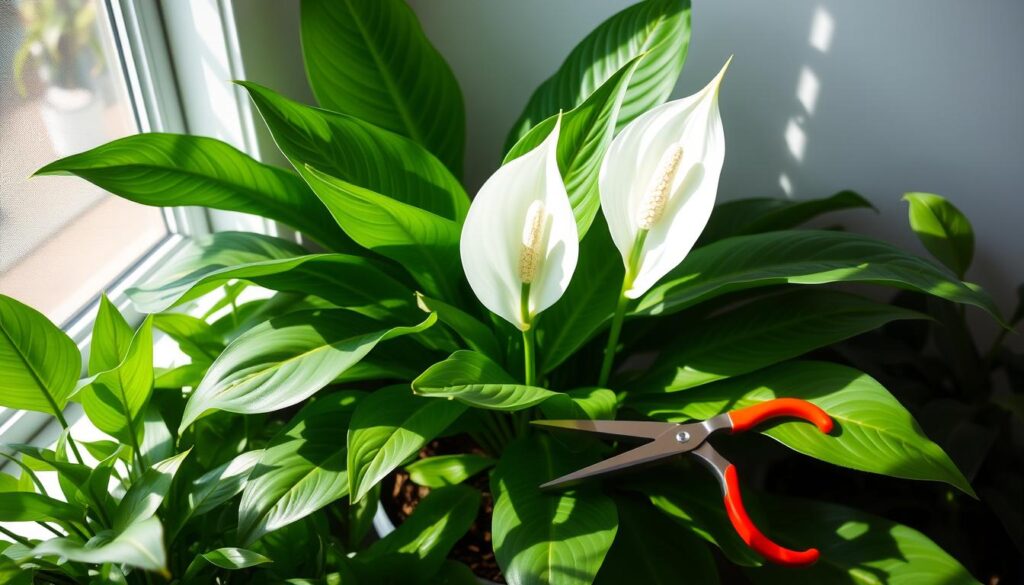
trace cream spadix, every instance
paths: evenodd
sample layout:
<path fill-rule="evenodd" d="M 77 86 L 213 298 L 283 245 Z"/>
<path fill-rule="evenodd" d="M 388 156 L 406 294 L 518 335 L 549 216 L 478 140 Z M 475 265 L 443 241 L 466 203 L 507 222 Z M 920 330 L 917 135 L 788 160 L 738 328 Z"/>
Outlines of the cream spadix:
<path fill-rule="evenodd" d="M 627 125 L 612 143 L 602 164 L 599 179 L 601 205 L 613 239 L 627 268 L 626 298 L 638 298 L 681 262 L 693 247 L 709 218 L 714 205 L 725 152 L 724 135 L 717 99 L 719 87 L 729 62 L 705 88 L 691 96 L 666 103 L 651 110 Z"/>
<path fill-rule="evenodd" d="M 560 127 L 560 120 L 546 139 L 534 149 L 502 166 L 483 185 L 472 202 L 462 230 L 460 246 L 463 267 L 470 285 L 476 295 L 487 308 L 524 331 L 529 329 L 534 317 L 559 299 L 567 288 L 578 259 L 578 234 L 569 199 L 557 165 L 556 150 Z"/>

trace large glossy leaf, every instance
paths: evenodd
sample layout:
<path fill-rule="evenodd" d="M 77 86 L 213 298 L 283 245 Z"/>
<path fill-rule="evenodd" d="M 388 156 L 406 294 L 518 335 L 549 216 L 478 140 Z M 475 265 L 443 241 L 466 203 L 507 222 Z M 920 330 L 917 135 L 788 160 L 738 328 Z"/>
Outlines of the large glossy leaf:
<path fill-rule="evenodd" d="M 309 81 L 318 102 L 325 108 L 347 114 L 411 138 L 435 154 L 457 175 L 461 174 L 465 144 L 465 116 L 462 95 L 455 77 L 440 53 L 431 45 L 414 14 L 402 0 L 378 0 L 371 2 L 352 0 L 304 0 L 301 13 L 302 49 Z"/>
<path fill-rule="evenodd" d="M 201 555 L 208 562 L 222 569 L 235 570 L 247 568 L 264 564 L 271 563 L 272 560 L 263 555 L 249 550 L 232 547 L 226 547 L 217 549 Z"/>
<path fill-rule="evenodd" d="M 441 162 L 416 142 L 357 118 L 314 108 L 289 100 L 268 89 L 252 83 L 242 83 L 265 120 L 278 146 L 301 175 L 306 176 L 306 165 L 353 184 L 460 223 L 468 212 L 469 199 L 458 180 Z"/>
<path fill-rule="evenodd" d="M 249 475 L 239 507 L 238 534 L 240 542 L 248 544 L 266 534 L 298 520 L 342 497 L 348 492 L 344 432 L 353 408 L 362 393 L 347 391 L 328 395 L 313 402 L 297 414 L 287 428 L 281 431 L 270 443 Z"/>
<path fill-rule="evenodd" d="M 833 418 L 836 427 L 831 434 L 823 434 L 812 424 L 801 421 L 784 422 L 763 427 L 761 432 L 802 453 L 844 467 L 910 479 L 943 481 L 973 495 L 971 486 L 941 448 L 926 437 L 911 414 L 883 387 L 868 375 L 848 367 L 822 362 L 788 362 L 738 378 L 727 380 L 684 392 L 665 395 L 642 395 L 631 406 L 653 418 L 675 421 L 709 418 L 719 413 L 760 403 L 779 397 L 801 398 L 819 406 Z"/>
<path fill-rule="evenodd" d="M 374 317 L 417 315 L 412 291 L 380 269 L 377 263 L 370 259 L 344 254 L 303 254 L 302 250 L 290 242 L 257 234 L 234 232 L 219 232 L 209 237 L 192 240 L 185 249 L 141 286 L 128 291 L 137 309 L 146 312 L 158 312 L 203 295 L 234 279 L 243 279 L 273 290 L 318 296 L 332 303 Z"/>
<path fill-rule="evenodd" d="M 80 383 L 80 388 L 75 392 L 74 399 L 81 403 L 90 421 L 100 430 L 121 440 L 126 444 L 135 445 L 140 437 L 143 423 L 143 411 L 151 395 L 154 383 L 152 325 L 152 317 L 147 317 L 131 339 L 127 352 L 117 366 L 91 377 Z"/>
<path fill-rule="evenodd" d="M 414 512 L 394 531 L 372 545 L 366 551 L 354 556 L 354 567 L 360 576 L 360 582 L 387 584 L 423 583 L 439 570 L 452 546 L 468 529 L 477 515 L 480 501 L 480 492 L 462 484 L 435 489 L 418 504 Z"/>
<path fill-rule="evenodd" d="M 155 206 L 200 206 L 259 215 L 288 224 L 334 250 L 353 250 L 354 246 L 334 224 L 326 210 L 300 178 L 289 172 L 260 163 L 220 140 L 197 136 L 154 133 L 145 133 L 122 138 L 85 152 L 58 160 L 37 171 L 37 175 L 74 174 L 91 182 L 105 190 L 135 202 Z"/>
<path fill-rule="evenodd" d="M 962 278 L 971 264 L 974 251 L 974 234 L 970 223 L 961 211 L 943 197 L 928 193 L 906 193 L 903 199 L 909 203 L 909 221 L 914 232 L 932 255 Z"/>
<path fill-rule="evenodd" d="M 457 402 L 445 400 L 432 400 L 414 395 L 408 384 L 387 387 L 369 394 L 356 408 L 349 425 L 347 442 L 350 502 L 358 502 L 384 477 L 418 452 L 426 443 L 439 435 L 467 409 L 466 405 Z"/>
<path fill-rule="evenodd" d="M 761 298 L 735 309 L 693 323 L 662 351 L 656 362 L 645 370 L 644 375 L 629 387 L 638 391 L 671 392 L 746 373 L 801 355 L 810 351 L 877 328 L 893 320 L 924 318 L 922 314 L 891 305 L 877 303 L 852 294 L 822 289 L 802 289 Z"/>
<path fill-rule="evenodd" d="M 909 254 L 889 244 L 859 235 L 832 231 L 794 230 L 734 237 L 694 250 L 666 279 L 643 297 L 635 310 L 635 314 L 656 315 L 673 312 L 727 292 L 777 284 L 821 284 L 839 282 L 869 283 L 917 291 L 955 302 L 977 306 L 998 317 L 999 312 L 986 293 L 962 282 L 946 269 Z"/>
<path fill-rule="evenodd" d="M 454 221 L 331 176 L 311 167 L 306 167 L 306 179 L 349 236 L 362 246 L 401 263 L 423 288 L 426 293 L 452 302 L 459 299 L 459 285 L 463 278 L 458 247 L 461 226 Z"/>
<path fill-rule="evenodd" d="M 594 30 L 575 47 L 554 75 L 544 82 L 532 95 L 524 111 L 513 127 L 506 142 L 506 151 L 533 126 L 562 110 L 572 109 L 581 103 L 625 64 L 643 53 L 647 53 L 632 79 L 618 118 L 618 128 L 668 98 L 676 83 L 686 58 L 690 37 L 690 0 L 649 0 L 634 5 L 611 17 Z"/>
<path fill-rule="evenodd" d="M 615 499 L 618 511 L 619 526 L 613 543 L 595 581 L 595 585 L 618 585 L 626 583 L 641 583 L 645 585 L 676 585 L 681 582 L 709 585 L 718 583 L 718 575 L 714 558 L 704 544 L 693 535 L 683 530 L 648 504 L 621 496 Z"/>
<path fill-rule="evenodd" d="M 760 198 L 747 198 L 726 202 L 716 205 L 707 225 L 700 236 L 699 245 L 705 245 L 728 237 L 788 229 L 798 226 L 824 213 L 856 208 L 874 208 L 867 200 L 854 191 L 842 191 L 826 198 L 803 200 L 764 197 Z"/>
<path fill-rule="evenodd" d="M 963 566 L 922 533 L 903 525 L 847 507 L 801 499 L 767 498 L 765 509 L 772 535 L 782 542 L 812 543 L 820 550 L 821 556 L 816 564 L 799 570 L 801 582 L 843 585 L 914 585 L 926 583 L 949 585 L 971 585 L 979 583 Z M 759 568 L 746 570 L 746 574 L 755 584 L 776 585 L 794 583 L 794 571 L 767 564 Z"/>
<path fill-rule="evenodd" d="M 125 530 L 128 526 L 152 515 L 158 510 L 170 490 L 173 478 L 190 451 L 190 449 L 164 460 L 156 463 L 134 482 L 119 504 L 113 519 L 113 529 L 118 532 Z"/>
<path fill-rule="evenodd" d="M 166 573 L 166 554 L 163 541 L 163 531 L 160 521 L 153 515 L 149 518 L 133 524 L 121 533 L 110 531 L 101 532 L 85 544 L 66 538 L 58 538 L 41 543 L 32 551 L 35 556 L 56 555 L 74 561 L 95 564 L 111 563 L 116 564 L 124 564 L 141 569 Z"/>
<path fill-rule="evenodd" d="M 215 359 L 224 348 L 225 344 L 223 340 L 205 320 L 182 313 L 161 313 L 154 316 L 153 326 L 165 333 L 177 343 L 182 352 L 189 356 L 193 361 L 210 362 Z"/>
<path fill-rule="evenodd" d="M 36 521 L 79 522 L 84 521 L 85 513 L 84 509 L 61 501 L 42 494 L 20 491 L 6 491 L 0 493 L 0 521 L 7 522 Z"/>
<path fill-rule="evenodd" d="M 487 357 L 476 352 L 461 349 L 443 361 L 433 365 L 412 382 L 413 391 L 420 395 L 457 400 L 475 407 L 509 411 L 525 409 L 540 403 L 558 393 L 538 387 L 517 384 L 513 378 Z"/>
<path fill-rule="evenodd" d="M 193 516 L 199 516 L 214 509 L 221 504 L 227 501 L 242 491 L 252 470 L 263 455 L 263 449 L 242 453 L 231 460 L 209 471 L 193 481 L 186 496 L 188 515 Z"/>
<path fill-rule="evenodd" d="M 589 229 L 600 206 L 600 196 L 598 192 L 598 177 L 601 164 L 614 135 L 615 126 L 621 104 L 633 74 L 642 58 L 638 57 L 626 63 L 610 77 L 580 105 L 561 115 L 560 130 L 557 147 L 557 160 L 576 220 L 579 239 L 583 238 Z M 558 114 L 537 124 L 513 146 L 504 159 L 503 164 L 528 153 L 544 142 L 559 120 Z"/>
<path fill-rule="evenodd" d="M 470 454 L 453 454 L 449 455 L 441 455 L 420 459 L 405 466 L 411 480 L 420 485 L 434 488 L 458 484 L 495 464 L 494 460 L 485 456 Z"/>
<path fill-rule="evenodd" d="M 254 327 L 231 343 L 212 365 L 198 388 L 194 391 L 186 405 L 180 428 L 181 432 L 208 410 L 220 410 L 248 414 L 279 410 L 301 402 L 328 384 L 343 372 L 358 362 L 380 342 L 390 338 L 421 331 L 431 326 L 437 320 L 432 314 L 419 324 L 404 326 L 379 322 L 346 310 L 317 310 L 293 313 Z"/>
<path fill-rule="evenodd" d="M 37 411 L 59 416 L 75 386 L 81 369 L 81 356 L 75 343 L 64 333 L 39 312 L 5 295 L 0 295 L 0 373 L 0 406 L 13 409 Z"/>
<path fill-rule="evenodd" d="M 117 367 L 125 356 L 130 346 L 134 331 L 121 314 L 109 300 L 104 293 L 100 299 L 99 306 L 93 327 L 89 348 L 88 373 L 92 375 Z"/>
<path fill-rule="evenodd" d="M 575 353 L 580 347 L 600 331 L 605 323 L 610 320 L 616 307 L 618 292 L 621 288 L 624 268 L 621 261 L 616 261 L 617 253 L 603 218 L 598 218 L 585 239 L 581 242 L 579 261 L 568 288 L 561 299 L 543 313 L 543 318 L 538 319 L 537 331 L 538 351 L 542 371 L 546 373 L 554 369 Z"/>
<path fill-rule="evenodd" d="M 588 585 L 592 583 L 615 537 L 618 522 L 615 503 L 600 492 L 584 489 L 565 491 L 542 492 L 538 485 L 580 467 L 579 457 L 571 457 L 546 436 L 535 435 L 509 443 L 492 475 L 491 485 L 495 498 L 492 526 L 495 553 L 505 579 L 510 585 Z"/>

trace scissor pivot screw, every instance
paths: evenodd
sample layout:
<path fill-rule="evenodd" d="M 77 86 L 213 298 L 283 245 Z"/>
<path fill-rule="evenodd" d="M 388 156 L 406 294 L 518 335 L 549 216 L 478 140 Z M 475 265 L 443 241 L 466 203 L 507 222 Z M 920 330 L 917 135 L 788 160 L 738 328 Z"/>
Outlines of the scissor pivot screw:
<path fill-rule="evenodd" d="M 680 443 L 686 443 L 691 438 L 690 434 L 686 431 L 679 431 L 676 435 L 676 440 Z"/>

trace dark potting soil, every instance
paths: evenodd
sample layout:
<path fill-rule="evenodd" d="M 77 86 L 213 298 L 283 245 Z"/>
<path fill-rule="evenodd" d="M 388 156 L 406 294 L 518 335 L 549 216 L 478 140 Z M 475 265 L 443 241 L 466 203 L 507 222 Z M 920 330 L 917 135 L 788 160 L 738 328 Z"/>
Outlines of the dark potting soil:
<path fill-rule="evenodd" d="M 484 471 L 464 482 L 479 490 L 482 495 L 477 517 L 465 535 L 454 546 L 448 557 L 467 565 L 478 577 L 505 584 L 493 552 L 491 529 L 491 518 L 493 510 L 493 499 L 489 488 L 488 473 Z M 419 502 L 430 492 L 430 488 L 415 484 L 404 469 L 399 469 L 382 481 L 381 501 L 385 511 L 396 526 L 412 514 Z M 469 437 L 461 436 L 445 437 L 431 442 L 419 452 L 419 458 L 441 455 L 464 453 L 486 455 Z"/>

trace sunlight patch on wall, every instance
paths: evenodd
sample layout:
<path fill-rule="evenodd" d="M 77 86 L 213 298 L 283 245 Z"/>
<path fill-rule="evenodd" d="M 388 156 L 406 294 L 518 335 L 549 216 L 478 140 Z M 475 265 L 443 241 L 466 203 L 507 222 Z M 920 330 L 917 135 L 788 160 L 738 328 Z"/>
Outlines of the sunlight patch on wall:
<path fill-rule="evenodd" d="M 822 6 L 818 6 L 812 20 L 809 42 L 812 47 L 823 53 L 828 52 L 832 41 L 835 25 L 834 17 Z"/>

